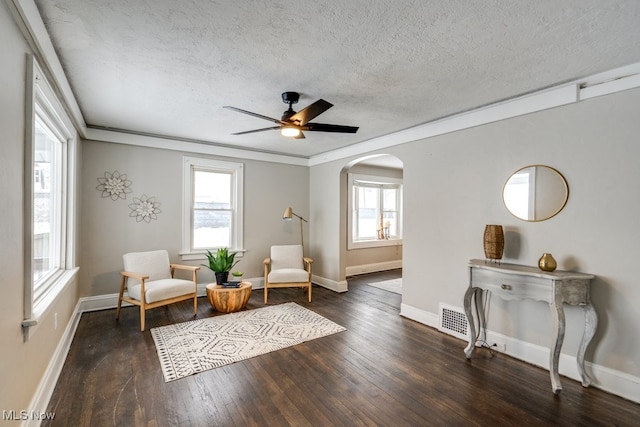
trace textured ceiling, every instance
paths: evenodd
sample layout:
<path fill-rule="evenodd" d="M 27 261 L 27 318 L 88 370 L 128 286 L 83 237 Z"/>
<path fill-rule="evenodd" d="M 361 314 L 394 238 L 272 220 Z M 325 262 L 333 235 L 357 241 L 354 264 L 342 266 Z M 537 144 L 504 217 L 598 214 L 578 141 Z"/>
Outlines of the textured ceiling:
<path fill-rule="evenodd" d="M 529 1 L 354 0 L 346 1 L 308 0 L 287 1 L 281 0 L 164 0 L 35 0 L 85 120 L 88 125 L 308 157 L 484 105 L 640 61 L 640 1 L 600 0 Z M 361 127 L 357 134 L 308 133 L 305 140 L 287 139 L 274 130 L 235 137 L 231 133 L 272 126 L 270 122 L 221 108 L 226 104 L 278 119 L 286 107 L 279 95 L 286 90 L 302 93 L 296 111 L 322 97 L 335 105 L 313 121 Z"/>

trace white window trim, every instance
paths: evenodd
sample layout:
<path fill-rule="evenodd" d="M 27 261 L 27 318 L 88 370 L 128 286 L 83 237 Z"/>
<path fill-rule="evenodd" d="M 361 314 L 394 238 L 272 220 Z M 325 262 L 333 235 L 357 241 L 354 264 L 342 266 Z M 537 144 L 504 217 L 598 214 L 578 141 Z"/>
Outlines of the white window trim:
<path fill-rule="evenodd" d="M 399 246 L 403 244 L 403 239 L 374 240 L 360 241 L 353 241 L 353 191 L 354 181 L 360 181 L 369 182 L 377 184 L 396 184 L 402 186 L 403 182 L 400 178 L 377 176 L 360 174 L 348 173 L 348 217 L 347 250 L 356 249 L 395 246 Z M 399 222 L 398 227 L 399 236 L 402 236 L 402 221 Z M 403 217 L 402 208 L 403 204 L 401 199 L 399 202 L 399 213 Z"/>
<path fill-rule="evenodd" d="M 77 162 L 77 137 L 72 123 L 64 108 L 58 99 L 33 55 L 27 55 L 27 89 L 26 94 L 24 186 L 25 190 L 24 205 L 24 292 L 23 337 L 26 342 L 29 338 L 30 334 L 34 332 L 40 319 L 45 316 L 58 295 L 73 281 L 79 269 L 75 263 L 76 225 L 76 197 L 75 174 Z M 36 112 L 65 144 L 61 160 L 63 171 L 61 186 L 62 194 L 60 210 L 61 218 L 61 229 L 60 268 L 51 274 L 42 285 L 44 290 L 36 297 L 34 290 L 33 271 L 33 214 L 35 129 Z"/>
<path fill-rule="evenodd" d="M 192 227 L 191 208 L 193 185 L 193 168 L 203 168 L 225 172 L 233 172 L 232 177 L 232 185 L 235 191 L 232 191 L 233 203 L 235 208 L 233 221 L 237 228 L 232 234 L 232 242 L 230 250 L 238 253 L 237 257 L 241 258 L 244 252 L 243 243 L 243 187 L 244 164 L 240 163 L 195 157 L 183 156 L 183 201 L 182 224 L 182 249 L 180 253 L 182 260 L 201 260 L 206 259 L 206 251 L 192 251 L 191 247 L 192 233 Z"/>

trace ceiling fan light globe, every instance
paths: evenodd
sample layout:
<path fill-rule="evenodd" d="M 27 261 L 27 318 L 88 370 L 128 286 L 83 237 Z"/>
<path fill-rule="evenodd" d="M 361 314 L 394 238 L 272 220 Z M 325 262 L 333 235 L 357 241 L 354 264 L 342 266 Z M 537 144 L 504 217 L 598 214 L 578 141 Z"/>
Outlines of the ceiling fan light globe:
<path fill-rule="evenodd" d="M 288 137 L 295 137 L 299 136 L 301 132 L 298 128 L 290 126 L 285 126 L 281 128 L 281 135 Z"/>

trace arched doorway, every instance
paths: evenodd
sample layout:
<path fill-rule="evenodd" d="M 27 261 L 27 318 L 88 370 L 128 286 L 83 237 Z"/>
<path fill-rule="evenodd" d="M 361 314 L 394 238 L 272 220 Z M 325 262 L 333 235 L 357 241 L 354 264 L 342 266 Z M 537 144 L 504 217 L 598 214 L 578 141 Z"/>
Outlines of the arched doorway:
<path fill-rule="evenodd" d="M 341 243 L 345 277 L 368 275 L 384 279 L 385 275 L 376 273 L 392 272 L 391 277 L 396 277 L 402 266 L 402 236 L 404 232 L 402 222 L 403 203 L 402 196 L 403 162 L 392 154 L 377 154 L 362 157 L 349 162 L 341 172 Z M 400 288 L 390 279 L 391 292 L 401 293 L 401 277 Z"/>

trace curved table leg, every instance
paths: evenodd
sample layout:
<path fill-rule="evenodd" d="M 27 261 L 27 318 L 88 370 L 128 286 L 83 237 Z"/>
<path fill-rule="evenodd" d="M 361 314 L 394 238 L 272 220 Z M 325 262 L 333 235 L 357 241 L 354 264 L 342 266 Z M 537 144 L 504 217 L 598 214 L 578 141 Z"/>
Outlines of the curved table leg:
<path fill-rule="evenodd" d="M 554 301 L 550 303 L 553 331 L 550 355 L 550 373 L 552 389 L 553 393 L 557 395 L 561 392 L 562 388 L 560 381 L 558 370 L 559 366 L 559 358 L 563 342 L 565 330 L 565 317 L 561 295 L 554 295 Z"/>
<path fill-rule="evenodd" d="M 591 304 L 583 306 L 583 308 L 585 319 L 585 327 L 577 355 L 577 359 L 578 371 L 582 379 L 582 385 L 587 388 L 592 382 L 592 378 L 586 373 L 584 365 L 584 358 L 586 349 L 594 335 L 596 330 L 598 321 L 596 312 L 592 305 Z"/>
<path fill-rule="evenodd" d="M 483 299 L 484 291 L 480 288 L 476 288 L 476 291 L 474 295 L 474 300 L 475 304 L 478 323 L 478 334 L 476 337 L 476 342 L 481 332 L 483 335 L 483 339 L 486 339 L 486 317 L 484 312 Z M 476 343 L 474 341 L 474 346 Z"/>
<path fill-rule="evenodd" d="M 477 288 L 469 287 L 466 291 L 464 297 L 464 308 L 467 319 L 469 324 L 469 328 L 468 345 L 465 347 L 464 352 L 467 359 L 471 358 L 471 355 L 475 346 L 475 340 L 476 334 L 474 317 L 473 316 L 471 307 L 472 299 L 476 293 Z"/>

